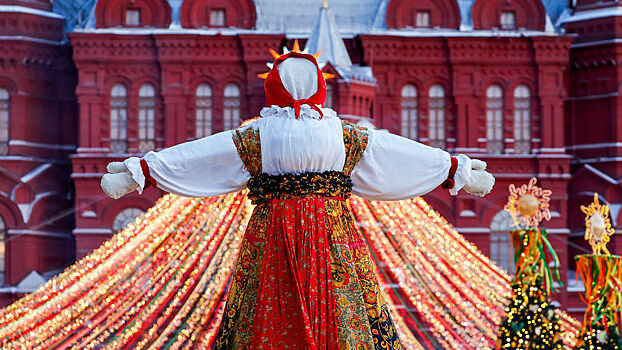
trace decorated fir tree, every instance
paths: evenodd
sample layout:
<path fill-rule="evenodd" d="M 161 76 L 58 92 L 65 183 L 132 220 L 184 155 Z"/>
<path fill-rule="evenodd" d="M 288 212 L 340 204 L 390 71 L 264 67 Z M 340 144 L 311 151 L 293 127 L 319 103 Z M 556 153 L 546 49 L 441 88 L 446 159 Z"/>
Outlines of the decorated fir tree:
<path fill-rule="evenodd" d="M 556 307 L 550 303 L 549 297 L 554 283 L 554 277 L 561 283 L 557 269 L 559 265 L 558 259 L 547 238 L 546 230 L 537 226 L 543 219 L 550 220 L 549 203 L 549 198 L 551 191 L 543 189 L 535 185 L 536 179 L 532 178 L 529 183 L 518 188 L 510 184 L 510 195 L 505 209 L 513 216 L 516 229 L 510 232 L 515 254 L 516 273 L 512 285 L 512 295 L 504 317 L 499 327 L 499 332 L 497 340 L 497 349 L 566 349 L 562 342 L 558 317 L 556 313 Z M 549 260 L 553 263 L 553 272 L 549 266 Z"/>
<path fill-rule="evenodd" d="M 617 312 L 622 301 L 621 295 L 622 277 L 622 260 L 620 256 L 611 255 L 606 246 L 614 232 L 609 219 L 607 205 L 601 205 L 598 200 L 598 194 L 594 193 L 594 202 L 587 207 L 582 206 L 581 210 L 586 214 L 586 225 L 585 238 L 592 247 L 593 254 L 582 255 L 575 257 L 577 264 L 577 273 L 581 275 L 585 288 L 585 295 L 584 300 L 587 304 L 583 325 L 575 349 L 586 350 L 599 350 L 622 349 L 622 341 L 620 334 Z"/>

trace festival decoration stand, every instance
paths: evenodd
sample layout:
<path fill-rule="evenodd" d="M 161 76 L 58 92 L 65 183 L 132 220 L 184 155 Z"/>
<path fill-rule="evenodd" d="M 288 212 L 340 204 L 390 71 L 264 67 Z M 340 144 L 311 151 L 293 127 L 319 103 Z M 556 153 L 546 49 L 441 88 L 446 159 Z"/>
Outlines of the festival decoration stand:
<path fill-rule="evenodd" d="M 550 220 L 549 201 L 551 190 L 544 190 L 536 185 L 536 179 L 532 178 L 529 183 L 518 188 L 512 184 L 509 188 L 510 193 L 507 205 L 503 208 L 513 216 L 515 229 L 510 233 L 514 249 L 516 270 L 514 279 L 511 284 L 512 294 L 505 316 L 501 322 L 496 345 L 498 349 L 566 349 L 562 339 L 561 329 L 555 306 L 550 303 L 549 296 L 556 280 L 561 284 L 558 271 L 559 261 L 547 238 L 546 230 L 537 226 L 543 219 Z M 552 272 L 548 261 L 552 261 Z"/>
<path fill-rule="evenodd" d="M 591 245 L 593 253 L 574 257 L 577 264 L 577 279 L 580 274 L 586 289 L 584 300 L 587 305 L 582 328 L 575 349 L 580 350 L 605 350 L 622 348 L 622 341 L 620 334 L 617 311 L 622 300 L 621 288 L 622 280 L 622 257 L 610 254 L 606 247 L 614 230 L 610 223 L 608 206 L 599 204 L 598 194 L 594 193 L 594 201 L 587 207 L 581 206 L 582 212 L 586 214 L 586 223 L 585 238 Z"/>

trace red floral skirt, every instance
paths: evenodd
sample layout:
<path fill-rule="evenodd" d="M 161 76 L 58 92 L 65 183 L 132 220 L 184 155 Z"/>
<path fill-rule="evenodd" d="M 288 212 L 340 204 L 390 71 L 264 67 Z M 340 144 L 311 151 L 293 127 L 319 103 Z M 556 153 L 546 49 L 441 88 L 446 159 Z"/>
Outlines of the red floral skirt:
<path fill-rule="evenodd" d="M 344 200 L 315 197 L 272 200 L 256 207 L 247 230 L 233 277 L 223 319 L 215 345 L 217 349 L 402 349 L 381 293 L 369 252 L 361 234 L 354 226 L 352 217 Z"/>

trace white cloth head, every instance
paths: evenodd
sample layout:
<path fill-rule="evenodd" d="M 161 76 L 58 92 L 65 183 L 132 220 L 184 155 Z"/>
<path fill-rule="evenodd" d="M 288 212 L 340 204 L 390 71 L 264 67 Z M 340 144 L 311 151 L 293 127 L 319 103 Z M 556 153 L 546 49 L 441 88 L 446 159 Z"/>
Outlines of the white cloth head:
<path fill-rule="evenodd" d="M 318 75 L 317 68 L 314 63 L 305 58 L 293 57 L 289 57 L 278 65 L 277 67 L 279 75 L 284 87 L 295 100 L 307 99 L 317 92 L 318 84 Z"/>

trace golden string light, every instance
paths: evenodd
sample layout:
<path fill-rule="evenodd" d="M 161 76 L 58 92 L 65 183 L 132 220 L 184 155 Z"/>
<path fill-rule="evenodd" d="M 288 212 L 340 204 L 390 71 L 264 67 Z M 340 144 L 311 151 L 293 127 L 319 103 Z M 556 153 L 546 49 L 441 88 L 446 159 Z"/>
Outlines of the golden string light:
<path fill-rule="evenodd" d="M 35 292 L 24 297 L 0 312 L 0 343 L 4 349 L 161 349 L 209 349 L 217 333 L 227 294 L 227 286 L 234 269 L 243 235 L 253 207 L 244 192 L 219 197 L 196 199 L 167 195 L 145 214 L 91 253 L 48 282 Z M 352 197 L 349 201 L 351 210 L 368 244 L 394 324 L 405 349 L 490 349 L 510 291 L 508 275 L 477 250 L 421 199 L 396 202 L 378 202 Z M 567 344 L 572 344 L 579 324 L 565 314 L 559 313 Z"/>

